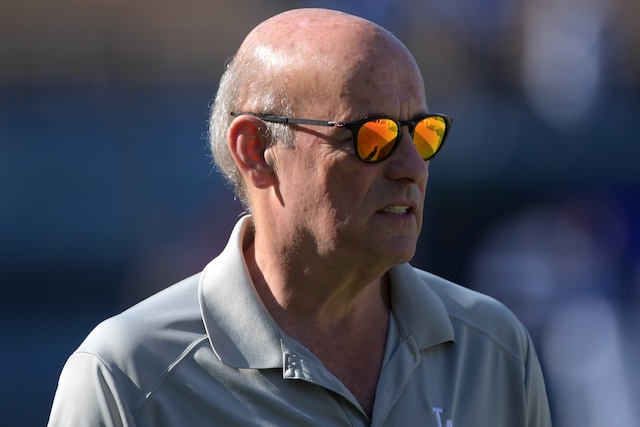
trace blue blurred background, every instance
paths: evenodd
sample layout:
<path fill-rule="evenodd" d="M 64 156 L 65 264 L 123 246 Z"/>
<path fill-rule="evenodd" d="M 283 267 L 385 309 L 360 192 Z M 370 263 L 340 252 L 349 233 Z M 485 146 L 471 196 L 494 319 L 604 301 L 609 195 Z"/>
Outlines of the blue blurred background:
<path fill-rule="evenodd" d="M 44 426 L 63 362 L 97 323 L 201 268 L 221 250 L 241 209 L 212 167 L 205 142 L 207 113 L 226 59 L 233 54 L 248 31 L 265 18 L 288 8 L 314 6 L 336 8 L 364 16 L 392 30 L 413 52 L 425 76 L 430 109 L 451 115 L 456 120 L 446 148 L 431 164 L 425 226 L 413 264 L 498 298 L 515 311 L 532 333 L 545 368 L 556 426 L 639 426 L 640 357 L 640 67 L 640 3 L 632 0 L 453 0 L 441 1 L 399 0 L 315 1 L 271 0 L 92 1 L 0 0 L 0 366 L 0 425 Z"/>

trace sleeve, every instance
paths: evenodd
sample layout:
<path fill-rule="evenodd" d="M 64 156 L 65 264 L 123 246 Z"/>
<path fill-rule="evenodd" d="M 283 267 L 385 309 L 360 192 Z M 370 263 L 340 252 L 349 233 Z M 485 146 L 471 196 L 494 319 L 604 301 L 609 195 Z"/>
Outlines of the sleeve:
<path fill-rule="evenodd" d="M 544 378 L 540 363 L 534 348 L 531 338 L 527 332 L 527 351 L 525 369 L 525 390 L 527 399 L 526 403 L 527 407 L 527 427 L 551 427 L 552 424 L 549 405 Z"/>
<path fill-rule="evenodd" d="M 93 426 L 134 427 L 135 423 L 131 412 L 111 372 L 98 356 L 90 353 L 76 352 L 69 358 L 62 371 L 59 381 L 48 423 L 48 427 Z"/>

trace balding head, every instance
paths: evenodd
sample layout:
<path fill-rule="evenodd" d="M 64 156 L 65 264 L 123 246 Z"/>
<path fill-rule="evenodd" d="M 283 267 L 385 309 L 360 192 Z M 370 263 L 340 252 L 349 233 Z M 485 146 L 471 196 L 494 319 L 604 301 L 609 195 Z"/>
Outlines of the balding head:
<path fill-rule="evenodd" d="M 373 79 L 381 63 L 410 70 L 410 83 L 423 97 L 424 89 L 419 72 L 414 60 L 404 45 L 385 29 L 367 20 L 341 12 L 323 9 L 296 9 L 279 14 L 258 25 L 246 38 L 223 76 L 210 120 L 210 142 L 216 164 L 232 184 L 237 194 L 246 206 L 246 197 L 241 179 L 226 144 L 226 131 L 232 119 L 228 112 L 238 111 L 302 117 L 312 109 L 318 119 L 337 120 L 339 115 L 346 115 L 351 104 L 344 101 L 353 95 L 352 87 L 356 83 Z M 292 143 L 290 129 L 284 125 L 267 123 L 266 127 L 270 137 L 286 145 Z"/>
<path fill-rule="evenodd" d="M 353 80 L 365 76 L 368 72 L 365 64 L 375 58 L 386 58 L 380 60 L 395 60 L 400 56 L 413 63 L 413 58 L 401 42 L 381 27 L 367 20 L 341 12 L 323 9 L 297 9 L 277 15 L 257 26 L 245 39 L 236 56 L 236 61 L 249 63 L 262 72 L 258 77 L 283 99 L 288 99 L 289 106 L 299 112 L 303 111 L 307 105 L 317 105 L 319 101 L 329 105 L 339 93 L 332 93 L 337 89 L 345 90 Z M 254 111 L 257 105 L 249 92 L 240 97 L 245 101 L 245 111 Z M 328 111 L 333 111 L 334 105 L 328 106 Z"/>

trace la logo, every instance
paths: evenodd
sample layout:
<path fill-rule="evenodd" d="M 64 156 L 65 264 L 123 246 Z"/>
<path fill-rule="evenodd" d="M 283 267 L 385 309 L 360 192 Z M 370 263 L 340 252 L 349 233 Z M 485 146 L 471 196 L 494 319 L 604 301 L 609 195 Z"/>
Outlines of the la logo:
<path fill-rule="evenodd" d="M 442 415 L 443 411 L 443 409 L 438 407 L 432 407 L 433 412 L 436 414 L 437 422 L 438 427 L 453 427 L 453 424 L 451 420 L 446 420 L 446 424 L 443 425 Z"/>

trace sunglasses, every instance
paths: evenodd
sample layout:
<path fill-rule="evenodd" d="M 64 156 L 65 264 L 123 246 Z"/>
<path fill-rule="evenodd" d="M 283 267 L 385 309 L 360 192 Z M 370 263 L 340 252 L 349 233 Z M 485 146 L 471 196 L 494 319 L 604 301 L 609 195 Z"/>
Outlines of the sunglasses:
<path fill-rule="evenodd" d="M 369 118 L 348 122 L 324 121 L 318 120 L 286 117 L 264 114 L 237 112 L 231 112 L 231 116 L 251 115 L 267 122 L 290 124 L 299 124 L 334 127 L 351 130 L 356 155 L 362 161 L 368 163 L 376 163 L 385 160 L 393 153 L 402 137 L 401 128 L 407 126 L 414 143 L 421 157 L 426 161 L 431 159 L 439 152 L 443 145 L 452 124 L 452 119 L 442 114 L 426 114 L 414 120 L 401 121 L 385 117 Z"/>

